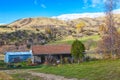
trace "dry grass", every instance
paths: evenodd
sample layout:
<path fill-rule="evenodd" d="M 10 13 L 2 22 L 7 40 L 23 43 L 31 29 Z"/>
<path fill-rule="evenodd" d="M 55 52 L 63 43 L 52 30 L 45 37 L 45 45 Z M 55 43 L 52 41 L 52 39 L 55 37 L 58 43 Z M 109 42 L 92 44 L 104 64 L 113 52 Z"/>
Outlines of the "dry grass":
<path fill-rule="evenodd" d="M 4 55 L 0 54 L 0 60 L 4 60 Z"/>
<path fill-rule="evenodd" d="M 10 24 L 7 25 L 10 27 L 12 27 L 13 30 L 10 29 L 12 28 L 6 29 L 8 28 L 0 28 L 0 31 L 3 32 L 11 32 L 15 31 L 15 28 L 13 27 L 17 26 L 19 27 L 18 30 L 28 30 L 36 32 L 36 25 L 37 27 L 40 26 L 44 26 L 45 28 L 45 25 L 57 25 L 54 27 L 58 28 L 57 27 L 63 26 L 69 29 L 70 30 L 72 28 L 72 30 L 76 28 L 70 27 L 72 26 L 70 25 L 68 27 L 68 23 L 69 23 L 73 25 L 75 25 L 81 22 L 83 22 L 87 25 L 84 27 L 84 30 L 97 31 L 98 31 L 98 27 L 99 25 L 104 23 L 105 22 L 105 18 L 104 17 L 94 18 L 95 19 L 89 18 L 81 18 L 73 20 L 72 21 L 72 22 L 67 22 L 60 20 L 48 18 L 42 18 L 36 17 L 38 18 L 31 18 L 21 19 L 14 22 Z M 119 21 L 120 17 L 120 14 L 116 14 L 115 17 L 115 23 L 116 27 L 120 26 L 120 19 Z M 39 30 L 43 30 L 44 29 L 40 27 Z"/>
<path fill-rule="evenodd" d="M 0 33 L 9 33 L 15 31 L 10 29 L 10 28 L 0 28 Z"/>
<path fill-rule="evenodd" d="M 89 53 L 85 55 L 88 56 L 91 58 L 98 59 L 102 59 L 104 57 L 102 55 L 95 53 L 91 54 L 93 53 Z"/>
<path fill-rule="evenodd" d="M 20 27 L 21 28 L 29 27 L 34 26 L 47 25 L 62 25 L 66 26 L 67 24 L 63 21 L 55 19 L 47 18 L 25 18 L 27 19 L 22 19 L 14 22 L 9 25 L 10 26 L 15 26 L 16 25 Z"/>
<path fill-rule="evenodd" d="M 0 80 L 13 80 L 13 78 L 9 75 L 5 73 L 1 72 L 0 73 Z"/>

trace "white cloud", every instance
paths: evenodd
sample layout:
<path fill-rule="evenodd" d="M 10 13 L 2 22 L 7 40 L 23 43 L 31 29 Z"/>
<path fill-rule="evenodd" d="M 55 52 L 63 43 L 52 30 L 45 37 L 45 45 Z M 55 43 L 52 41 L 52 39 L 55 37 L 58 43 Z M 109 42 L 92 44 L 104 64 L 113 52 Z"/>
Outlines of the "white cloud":
<path fill-rule="evenodd" d="M 120 9 L 117 9 L 112 12 L 115 14 L 120 14 Z"/>
<path fill-rule="evenodd" d="M 93 8 L 99 5 L 104 4 L 104 2 L 107 0 L 83 0 L 84 4 L 84 7 L 83 8 L 93 7 Z M 91 3 L 91 4 L 88 5 L 88 1 L 92 2 Z"/>
<path fill-rule="evenodd" d="M 91 0 L 93 8 L 94 7 L 97 7 L 95 6 L 103 4 L 107 1 L 110 1 L 108 0 Z M 118 6 L 120 2 L 120 0 L 113 0 L 113 2 L 115 2 Z"/>
<path fill-rule="evenodd" d="M 102 0 L 92 0 L 92 7 L 95 7 L 99 4 L 103 2 Z"/>
<path fill-rule="evenodd" d="M 42 8 L 46 8 L 45 4 L 41 4 L 41 6 Z"/>
<path fill-rule="evenodd" d="M 91 7 L 96 7 L 99 3 L 100 5 L 100 1 L 102 0 L 83 0 L 84 4 L 83 10 L 84 9 Z M 88 3 L 88 1 L 91 1 L 91 4 Z"/>
<path fill-rule="evenodd" d="M 51 18 L 54 18 L 62 20 L 71 20 L 75 19 L 88 17 L 89 18 L 95 18 L 105 16 L 104 12 L 98 12 L 94 13 L 79 13 L 81 14 L 77 13 L 79 14 L 74 13 L 70 14 L 65 14 L 58 16 L 54 16 Z M 112 12 L 115 14 L 120 14 L 120 9 L 117 9 Z"/>
<path fill-rule="evenodd" d="M 47 8 L 45 4 L 43 4 L 43 1 L 38 0 L 34 0 L 34 4 L 37 5 L 39 5 L 43 8 Z"/>

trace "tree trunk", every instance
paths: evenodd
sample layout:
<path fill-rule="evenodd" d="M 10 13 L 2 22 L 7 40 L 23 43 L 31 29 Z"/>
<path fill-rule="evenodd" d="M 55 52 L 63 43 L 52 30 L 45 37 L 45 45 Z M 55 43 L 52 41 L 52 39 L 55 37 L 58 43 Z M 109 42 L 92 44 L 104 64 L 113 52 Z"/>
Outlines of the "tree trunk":
<path fill-rule="evenodd" d="M 60 57 L 61 62 L 60 60 L 61 64 L 63 64 L 63 58 L 61 54 Z"/>

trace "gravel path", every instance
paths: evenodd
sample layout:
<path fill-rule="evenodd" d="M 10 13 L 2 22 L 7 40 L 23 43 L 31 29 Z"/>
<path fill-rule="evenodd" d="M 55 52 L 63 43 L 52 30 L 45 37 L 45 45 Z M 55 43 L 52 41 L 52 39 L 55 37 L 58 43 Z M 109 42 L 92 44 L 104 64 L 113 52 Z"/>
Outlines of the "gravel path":
<path fill-rule="evenodd" d="M 40 77 L 44 80 L 79 80 L 75 78 L 73 78 L 69 79 L 64 77 L 65 76 L 61 76 L 50 74 L 41 73 L 30 71 L 32 70 L 0 70 L 0 72 L 4 72 L 8 74 L 13 74 L 22 73 L 26 73 L 26 72 L 31 74 L 32 76 L 36 76 Z"/>
<path fill-rule="evenodd" d="M 29 72 L 31 75 L 36 76 L 42 77 L 44 80 L 78 80 L 74 78 L 70 79 L 66 78 L 62 76 L 55 75 L 51 74 L 40 73 L 34 72 Z"/>

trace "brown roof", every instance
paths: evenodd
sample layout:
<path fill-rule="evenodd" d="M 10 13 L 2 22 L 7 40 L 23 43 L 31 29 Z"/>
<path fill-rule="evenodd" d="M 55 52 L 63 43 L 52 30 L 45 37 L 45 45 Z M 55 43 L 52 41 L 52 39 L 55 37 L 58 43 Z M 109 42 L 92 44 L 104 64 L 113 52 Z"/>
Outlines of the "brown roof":
<path fill-rule="evenodd" d="M 34 55 L 47 54 L 70 54 L 71 49 L 71 45 L 35 45 L 37 46 L 33 46 L 32 49 Z"/>

